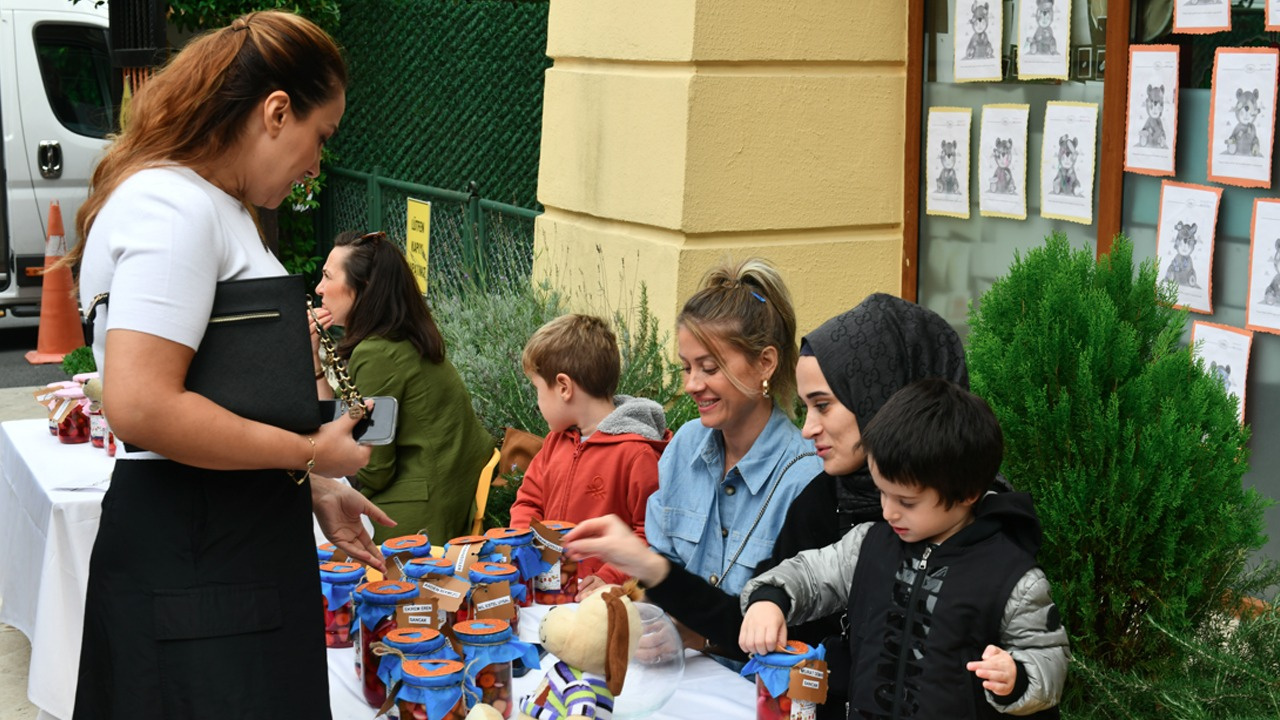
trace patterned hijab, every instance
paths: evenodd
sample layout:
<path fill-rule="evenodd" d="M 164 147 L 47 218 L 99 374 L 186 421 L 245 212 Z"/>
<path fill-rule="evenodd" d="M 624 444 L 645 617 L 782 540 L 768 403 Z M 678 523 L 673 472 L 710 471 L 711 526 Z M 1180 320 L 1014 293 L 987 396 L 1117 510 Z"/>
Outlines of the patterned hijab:
<path fill-rule="evenodd" d="M 854 413 L 861 431 L 893 393 L 914 381 L 928 377 L 943 377 L 968 389 L 968 378 L 962 342 L 953 328 L 935 312 L 888 294 L 876 293 L 868 297 L 852 309 L 827 321 L 805 337 L 835 397 Z"/>

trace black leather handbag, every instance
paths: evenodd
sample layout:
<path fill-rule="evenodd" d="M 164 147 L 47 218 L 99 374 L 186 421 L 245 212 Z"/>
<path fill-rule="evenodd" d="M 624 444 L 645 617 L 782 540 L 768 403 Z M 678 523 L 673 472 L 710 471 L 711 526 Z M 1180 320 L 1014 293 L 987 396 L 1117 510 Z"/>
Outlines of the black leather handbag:
<path fill-rule="evenodd" d="M 301 274 L 218 282 L 208 327 L 190 365 L 185 382 L 187 388 L 240 416 L 299 433 L 312 433 L 322 424 L 313 366 L 306 306 L 306 284 Z M 109 300 L 106 294 L 95 297 L 85 316 L 86 343 L 91 344 L 95 309 Z"/>

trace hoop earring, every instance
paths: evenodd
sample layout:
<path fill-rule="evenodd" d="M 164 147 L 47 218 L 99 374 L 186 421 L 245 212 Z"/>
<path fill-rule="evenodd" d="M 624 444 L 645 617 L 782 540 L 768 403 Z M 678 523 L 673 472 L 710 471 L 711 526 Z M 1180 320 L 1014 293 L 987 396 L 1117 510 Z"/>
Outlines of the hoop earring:
<path fill-rule="evenodd" d="M 762 381 L 762 397 L 769 397 L 769 382 L 767 378 Z"/>

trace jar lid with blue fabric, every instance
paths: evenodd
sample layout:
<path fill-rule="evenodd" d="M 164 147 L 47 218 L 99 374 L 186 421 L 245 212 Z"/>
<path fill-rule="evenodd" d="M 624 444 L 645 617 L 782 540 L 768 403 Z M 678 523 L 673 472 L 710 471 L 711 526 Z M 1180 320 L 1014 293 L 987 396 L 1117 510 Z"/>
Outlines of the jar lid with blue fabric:
<path fill-rule="evenodd" d="M 785 719 L 808 720 L 816 716 L 816 703 L 810 700 L 794 699 L 789 696 L 793 668 L 804 662 L 825 660 L 825 647 L 820 644 L 814 647 L 797 640 L 789 640 L 784 648 L 768 654 L 752 656 L 740 673 L 746 678 L 755 673 L 757 688 L 757 718 L 773 720 L 779 718 Z M 825 695 L 825 677 L 823 677 L 823 691 Z"/>
<path fill-rule="evenodd" d="M 500 561 L 516 565 L 519 570 L 521 581 L 529 583 L 540 574 L 549 570 L 553 565 L 543 560 L 540 549 L 534 546 L 534 533 L 531 529 L 511 528 L 492 528 L 484 534 L 493 541 L 496 547 L 507 546 L 511 548 L 510 555 Z"/>
<path fill-rule="evenodd" d="M 424 718 L 428 720 L 465 720 L 467 704 L 463 696 L 464 667 L 462 662 L 451 660 L 406 660 L 402 666 L 403 682 L 399 689 L 397 697 L 401 718 Z"/>
<path fill-rule="evenodd" d="M 427 534 L 414 534 L 391 538 L 383 542 L 381 546 L 382 553 L 386 556 L 408 552 L 415 558 L 430 556 L 431 547 Z"/>
<path fill-rule="evenodd" d="M 456 575 L 453 563 L 444 558 L 426 557 L 420 557 L 405 563 L 404 572 L 405 577 L 416 580 L 420 580 L 429 575 L 452 577 Z"/>
<path fill-rule="evenodd" d="M 373 707 L 379 707 L 387 699 L 387 690 L 377 673 L 379 663 L 372 647 L 397 628 L 395 610 L 398 603 L 419 597 L 419 587 L 414 583 L 391 580 L 382 580 L 365 584 L 358 588 L 356 614 L 359 620 L 356 626 L 358 649 L 355 655 L 355 661 L 366 702 Z"/>
<path fill-rule="evenodd" d="M 528 598 L 523 585 L 519 583 L 519 571 L 514 565 L 494 562 L 479 562 L 472 565 L 468 573 L 468 581 L 474 586 L 482 584 L 493 584 L 505 581 L 509 583 L 512 599 L 519 604 L 524 604 Z"/>
<path fill-rule="evenodd" d="M 398 628 L 387 633 L 380 642 L 382 647 L 374 646 L 374 654 L 380 656 L 378 676 L 388 688 L 402 678 L 402 661 L 427 659 L 444 660 L 462 660 L 444 635 L 437 630 L 429 628 Z"/>
<path fill-rule="evenodd" d="M 332 559 L 336 551 L 336 547 L 331 541 L 317 545 L 317 554 L 320 562 L 326 562 Z"/>

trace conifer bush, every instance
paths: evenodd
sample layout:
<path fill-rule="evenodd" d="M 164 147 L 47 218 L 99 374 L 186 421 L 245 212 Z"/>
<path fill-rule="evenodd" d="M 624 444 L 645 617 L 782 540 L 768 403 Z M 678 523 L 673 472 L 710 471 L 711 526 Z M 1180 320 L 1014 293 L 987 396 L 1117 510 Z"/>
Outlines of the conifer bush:
<path fill-rule="evenodd" d="M 1173 307 L 1174 290 L 1158 283 L 1156 265 L 1148 261 L 1135 268 L 1132 243 L 1119 236 L 1110 255 L 1095 262 L 1091 251 L 1071 249 L 1065 236 L 1056 233 L 1041 247 L 1016 258 L 1007 276 L 997 281 L 970 313 L 969 366 L 973 391 L 987 399 L 1001 422 L 1006 446 L 1003 471 L 1016 488 L 1032 494 L 1046 535 L 1039 557 L 1048 575 L 1077 660 L 1064 706 L 1090 716 L 1109 691 L 1089 679 L 1126 677 L 1137 683 L 1182 682 L 1190 665 L 1188 646 L 1222 616 L 1229 595 L 1242 584 L 1251 552 L 1263 546 L 1263 498 L 1241 484 L 1247 468 L 1247 430 L 1236 421 L 1235 402 L 1180 342 L 1188 314 Z"/>

